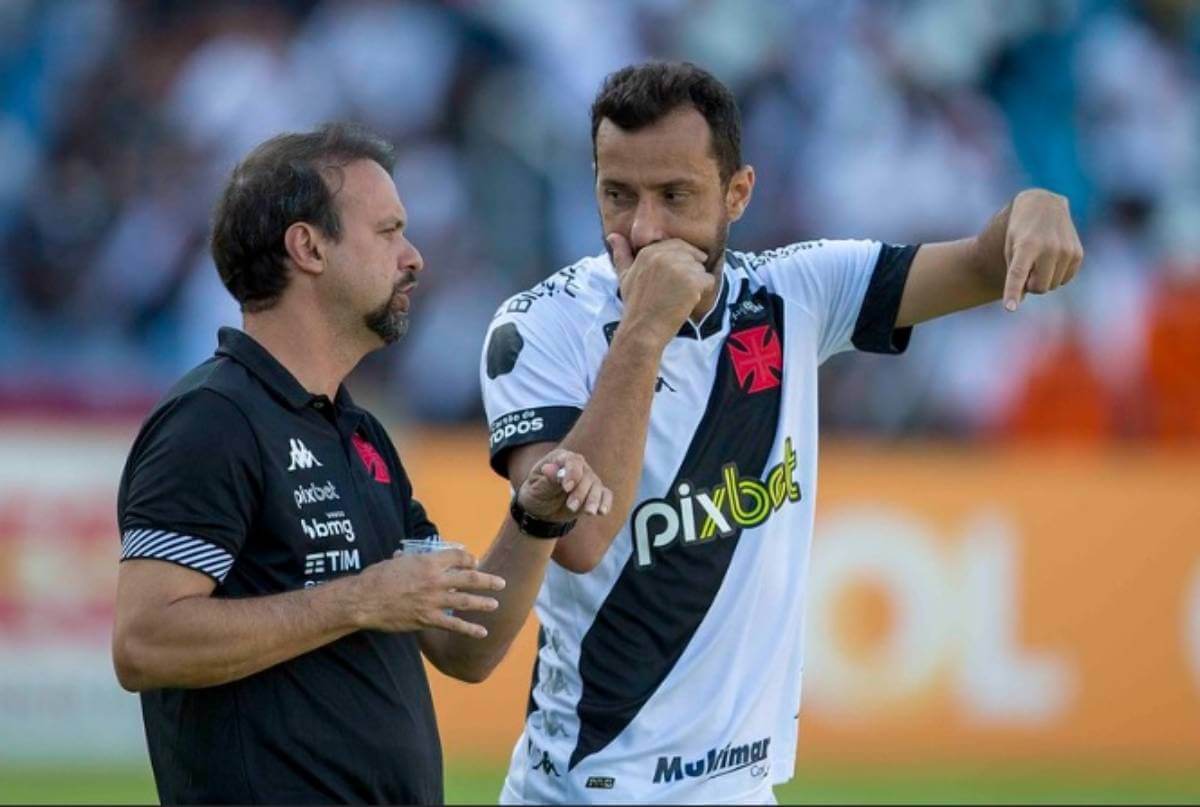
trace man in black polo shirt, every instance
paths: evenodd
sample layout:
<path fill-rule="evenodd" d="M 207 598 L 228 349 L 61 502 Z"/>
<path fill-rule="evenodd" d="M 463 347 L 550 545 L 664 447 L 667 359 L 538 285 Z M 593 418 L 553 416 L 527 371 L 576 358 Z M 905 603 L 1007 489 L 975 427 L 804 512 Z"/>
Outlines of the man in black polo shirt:
<path fill-rule="evenodd" d="M 401 538 L 435 538 L 438 530 L 428 519 L 381 424 L 353 402 L 341 382 L 366 353 L 400 338 L 423 260 L 404 234 L 406 213 L 390 176 L 391 146 L 355 126 L 331 125 L 312 133 L 279 136 L 258 147 L 236 170 L 216 210 L 211 248 L 222 279 L 244 311 L 244 331 L 221 329 L 217 354 L 181 379 L 145 421 L 125 466 L 117 503 L 122 545 L 113 651 L 119 681 L 141 695 L 147 739 L 160 798 L 164 803 L 353 802 L 436 803 L 442 800 L 441 750 L 421 653 L 449 676 L 481 681 L 499 661 L 527 614 L 556 538 L 569 530 L 577 515 L 607 512 L 612 497 L 578 454 L 551 451 L 522 482 L 492 548 L 480 566 L 463 550 L 394 556 Z"/>

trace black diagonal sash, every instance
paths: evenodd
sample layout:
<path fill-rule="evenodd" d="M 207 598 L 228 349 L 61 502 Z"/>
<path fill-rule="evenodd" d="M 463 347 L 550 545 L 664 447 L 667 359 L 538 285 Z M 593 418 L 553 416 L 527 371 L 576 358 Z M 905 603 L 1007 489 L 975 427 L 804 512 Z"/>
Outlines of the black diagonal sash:
<path fill-rule="evenodd" d="M 670 673 L 706 615 L 723 582 L 742 531 L 735 523 L 731 531 L 686 545 L 679 542 L 655 550 L 652 564 L 639 564 L 636 546 L 581 642 L 579 668 L 582 690 L 577 709 L 581 729 L 568 768 L 606 747 L 629 724 Z M 663 498 L 678 505 L 680 484 L 687 490 L 712 490 L 727 480 L 731 463 L 743 477 L 761 477 L 776 439 L 783 384 L 747 393 L 748 388 L 770 386 L 747 375 L 745 351 L 738 353 L 737 336 L 751 330 L 760 341 L 774 333 L 780 352 L 783 344 L 783 300 L 761 289 L 753 295 L 743 294 L 730 308 L 736 320 L 721 350 L 713 388 L 704 414 L 676 476 Z"/>

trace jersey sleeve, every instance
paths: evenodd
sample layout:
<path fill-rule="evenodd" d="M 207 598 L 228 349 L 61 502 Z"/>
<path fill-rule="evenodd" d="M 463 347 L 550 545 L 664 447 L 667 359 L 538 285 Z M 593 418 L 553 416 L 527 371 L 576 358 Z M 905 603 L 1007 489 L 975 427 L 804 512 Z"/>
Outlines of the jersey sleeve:
<path fill-rule="evenodd" d="M 118 504 L 118 519 L 122 543 L 121 560 L 148 558 L 171 562 L 208 575 L 219 584 L 225 579 L 246 539 L 262 492 L 262 470 L 255 437 L 242 412 L 231 402 L 216 393 L 201 388 L 166 404 L 147 421 L 136 441 L 125 467 Z"/>
<path fill-rule="evenodd" d="M 541 301 L 522 311 L 505 304 L 489 328 L 481 361 L 480 374 L 484 405 L 489 426 L 491 468 L 507 478 L 507 455 L 513 448 L 536 442 L 557 442 L 566 436 L 584 409 L 589 395 L 582 340 L 576 324 L 569 322 L 566 312 L 549 301 Z"/>
<path fill-rule="evenodd" d="M 871 353 L 898 354 L 905 351 L 911 336 L 911 327 L 896 329 L 895 324 L 908 272 L 919 246 L 897 246 L 866 240 L 827 240 L 799 243 L 764 254 L 760 271 L 777 292 L 808 309 L 818 322 L 818 357 L 821 362 L 835 354 L 852 348 Z"/>

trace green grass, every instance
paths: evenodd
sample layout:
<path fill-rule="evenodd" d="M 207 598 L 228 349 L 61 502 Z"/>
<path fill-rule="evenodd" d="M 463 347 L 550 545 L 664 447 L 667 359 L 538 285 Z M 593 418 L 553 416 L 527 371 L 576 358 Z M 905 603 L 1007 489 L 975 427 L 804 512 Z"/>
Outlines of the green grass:
<path fill-rule="evenodd" d="M 780 804 L 853 803 L 1097 803 L 1106 804 L 1135 803 L 1200 804 L 1200 765 L 1190 771 L 1108 766 L 1019 765 L 883 768 L 818 767 L 810 764 L 802 768 L 794 780 L 776 790 Z M 0 804 L 44 804 L 155 803 L 155 793 L 148 767 L 83 767 L 15 766 L 0 763 Z M 494 762 L 475 765 L 460 760 L 447 763 L 446 797 L 450 804 L 495 803 L 504 770 Z"/>

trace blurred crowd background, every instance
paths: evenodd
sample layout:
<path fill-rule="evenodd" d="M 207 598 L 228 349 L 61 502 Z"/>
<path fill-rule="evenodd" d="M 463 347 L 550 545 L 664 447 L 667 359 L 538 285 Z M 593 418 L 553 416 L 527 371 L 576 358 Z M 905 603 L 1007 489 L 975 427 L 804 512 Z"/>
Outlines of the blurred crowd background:
<path fill-rule="evenodd" d="M 630 62 L 685 57 L 711 70 L 733 88 L 743 108 L 745 157 L 758 171 L 757 195 L 730 245 L 752 251 L 819 237 L 866 237 L 908 244 L 973 235 L 1019 188 L 1038 184 L 1068 196 L 1088 253 L 1082 274 L 1064 293 L 1029 300 L 1016 316 L 992 306 L 921 327 L 905 360 L 837 357 L 823 376 L 825 429 L 876 435 L 944 434 L 979 439 L 1051 436 L 1074 440 L 1200 441 L 1200 3 L 1094 0 L 795 2 L 735 0 L 506 0 L 441 2 L 3 0 L 0 17 L 0 412 L 53 411 L 141 415 L 178 375 L 211 353 L 217 326 L 240 321 L 206 251 L 210 208 L 236 160 L 265 137 L 332 119 L 354 119 L 375 127 L 398 145 L 397 182 L 426 265 L 407 343 L 369 358 L 356 374 L 355 389 L 384 414 L 416 421 L 469 422 L 481 418 L 477 373 L 481 337 L 500 300 L 602 246 L 593 195 L 588 108 L 603 75 Z"/>
<path fill-rule="evenodd" d="M 780 801 L 982 801 L 1195 803 L 1200 796 L 1200 308 L 1200 0 L 0 0 L 0 802 L 152 800 L 137 698 L 118 689 L 109 660 L 117 559 L 115 485 L 138 423 L 175 378 L 213 352 L 216 327 L 241 321 L 207 254 L 210 211 L 235 162 L 270 135 L 344 118 L 369 124 L 398 145 L 397 183 L 426 263 L 406 342 L 368 357 L 352 378 L 353 394 L 386 422 L 442 531 L 482 553 L 510 491 L 486 466 L 477 370 L 483 334 L 501 300 L 603 246 L 592 186 L 589 105 L 606 73 L 650 58 L 689 59 L 719 75 L 740 98 L 746 159 L 757 168 L 756 195 L 730 246 L 750 252 L 823 236 L 911 243 L 971 236 L 1022 187 L 1041 185 L 1068 196 L 1088 254 L 1080 277 L 1058 294 L 1029 298 L 1015 315 L 993 305 L 920 326 L 905 358 L 840 355 L 821 371 L 823 434 L 875 438 L 826 443 L 811 570 L 800 778 Z M 523 714 L 536 640 L 532 621 L 492 681 L 470 688 L 432 674 L 452 799 L 471 804 L 492 800 Z M 1137 450 L 1045 451 L 1050 438 L 1074 446 L 1137 444 Z"/>

